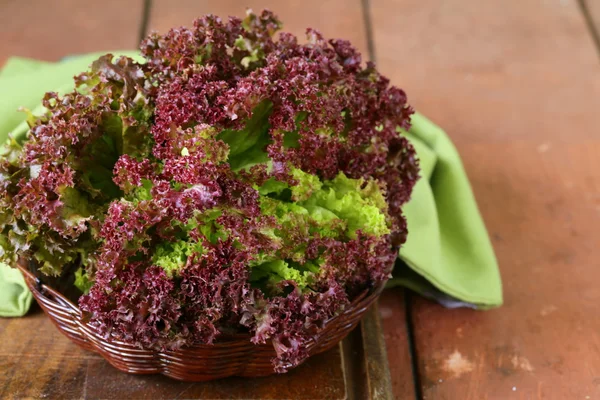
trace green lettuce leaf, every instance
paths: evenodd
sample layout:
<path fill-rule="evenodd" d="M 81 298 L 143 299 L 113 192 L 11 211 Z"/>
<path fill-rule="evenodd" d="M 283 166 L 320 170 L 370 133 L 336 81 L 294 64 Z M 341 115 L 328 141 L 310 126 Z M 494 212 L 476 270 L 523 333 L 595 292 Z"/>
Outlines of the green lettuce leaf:
<path fill-rule="evenodd" d="M 323 182 L 316 176 L 292 167 L 293 176 L 298 183 L 294 187 L 271 178 L 259 188 L 259 193 L 265 197 L 261 198 L 261 209 L 264 214 L 277 216 L 279 223 L 288 228 L 300 229 L 302 224 L 313 233 L 317 231 L 324 237 L 338 237 L 341 228 L 349 239 L 357 238 L 357 231 L 376 236 L 381 236 L 389 233 L 387 206 L 382 190 L 374 180 L 354 179 L 346 177 L 342 172 L 332 180 Z M 285 191 L 291 192 L 291 198 L 295 203 L 285 201 Z"/>
<path fill-rule="evenodd" d="M 269 101 L 262 101 L 252 110 L 252 116 L 246 123 L 244 129 L 240 130 L 232 130 L 228 129 L 221 132 L 217 138 L 228 144 L 230 148 L 228 162 L 233 170 L 238 170 L 269 161 L 268 155 L 265 149 L 271 140 L 269 133 L 269 117 L 272 111 L 272 103 Z"/>
<path fill-rule="evenodd" d="M 89 278 L 89 277 L 83 268 L 79 268 L 75 273 L 75 279 L 74 284 L 82 293 L 87 294 L 95 282 Z"/>
<path fill-rule="evenodd" d="M 188 257 L 194 254 L 202 254 L 204 250 L 202 244 L 198 242 L 189 242 L 181 240 L 172 243 L 166 242 L 158 245 L 152 259 L 152 263 L 164 269 L 168 276 L 178 275 L 179 272 L 186 264 Z"/>
<path fill-rule="evenodd" d="M 364 189 L 360 187 L 364 184 L 364 180 L 351 179 L 340 173 L 333 181 L 326 182 L 322 190 L 316 191 L 309 199 L 300 203 L 311 213 L 317 213 L 327 218 L 331 218 L 323 210 L 329 211 L 337 217 L 347 222 L 347 236 L 352 239 L 356 238 L 358 230 L 370 235 L 380 236 L 390 233 L 386 216 L 387 208 L 383 195 L 376 184 L 367 184 Z"/>
<path fill-rule="evenodd" d="M 294 281 L 300 289 L 304 289 L 310 285 L 313 271 L 319 270 L 312 267 L 312 271 L 308 268 L 314 264 L 308 263 L 307 267 L 300 267 L 300 265 L 296 263 L 284 261 L 279 259 L 258 264 L 251 266 L 252 271 L 250 280 L 254 282 L 263 282 L 263 284 L 274 285 L 283 280 Z"/>

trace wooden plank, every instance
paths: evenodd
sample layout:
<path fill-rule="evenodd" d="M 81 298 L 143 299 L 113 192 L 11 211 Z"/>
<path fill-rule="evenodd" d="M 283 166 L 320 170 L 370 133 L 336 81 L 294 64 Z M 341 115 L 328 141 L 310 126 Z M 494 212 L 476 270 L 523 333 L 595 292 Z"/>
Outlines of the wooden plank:
<path fill-rule="evenodd" d="M 448 310 L 423 299 L 416 299 L 412 313 L 419 375 L 423 398 L 445 399 L 568 398 L 592 399 L 600 396 L 600 312 L 597 307 L 600 296 L 598 285 L 600 257 L 595 250 L 600 242 L 600 181 L 597 174 L 600 145 L 600 64 L 580 10 L 574 0 L 503 2 L 461 1 L 371 0 L 376 54 L 381 69 L 406 90 L 412 103 L 448 131 L 460 150 L 499 258 L 505 289 L 505 305 L 500 309 L 484 312 L 465 310 Z"/>
<path fill-rule="evenodd" d="M 339 347 L 310 359 L 306 364 L 287 374 L 257 379 L 246 379 L 236 378 L 211 382 L 195 383 L 178 382 L 161 376 L 137 376 L 121 373 L 96 354 L 82 350 L 62 335 L 36 306 L 36 310 L 26 317 L 17 319 L 0 319 L 0 370 L 6 373 L 0 374 L 0 398 L 70 398 L 137 399 L 182 398 L 273 399 L 346 399 L 344 371 L 340 368 L 341 355 Z"/>
<path fill-rule="evenodd" d="M 347 400 L 370 399 L 374 400 L 395 398 L 394 392 L 392 388 L 390 372 L 384 336 L 380 318 L 379 308 L 376 302 L 365 314 L 359 327 L 352 332 L 341 344 L 343 356 L 343 368 L 346 379 L 346 386 Z"/>
<path fill-rule="evenodd" d="M 142 0 L 132 0 L 125 3 L 119 0 L 106 0 L 99 2 L 85 2 L 77 0 L 36 0 L 24 2 L 17 0 L 5 0 L 0 3 L 0 65 L 10 56 L 20 56 L 53 61 L 69 55 L 94 51 L 128 49 L 137 48 L 142 12 Z"/>
<path fill-rule="evenodd" d="M 597 54 L 576 0 L 528 0 L 513 2 L 469 0 L 460 2 L 437 0 L 370 0 L 378 67 L 392 79 L 393 83 L 405 89 L 410 102 L 419 110 L 443 126 L 459 145 L 463 142 L 500 141 L 521 139 L 534 140 L 540 144 L 555 140 L 571 140 L 575 137 L 592 139 L 599 132 L 592 128 L 599 120 L 596 111 L 600 109 L 600 78 Z"/>
<path fill-rule="evenodd" d="M 185 26 L 191 26 L 195 18 L 210 13 L 226 18 L 231 15 L 241 17 L 245 15 L 246 8 L 252 8 L 256 13 L 264 9 L 269 9 L 276 13 L 283 22 L 285 31 L 293 33 L 302 39 L 308 26 L 320 30 L 326 37 L 335 38 L 343 38 L 351 41 L 362 53 L 366 60 L 367 50 L 366 32 L 364 26 L 360 0 L 290 0 L 285 2 L 277 0 L 224 0 L 213 2 L 190 0 L 179 0 L 176 7 L 168 0 L 155 0 L 150 16 L 149 29 L 163 33 L 172 27 Z"/>
<path fill-rule="evenodd" d="M 408 344 L 409 339 L 406 315 L 405 292 L 402 288 L 386 289 L 379 298 L 379 309 L 386 345 L 389 368 L 393 393 L 395 399 L 413 399 L 416 397 L 413 373 L 410 366 L 411 358 Z"/>
<path fill-rule="evenodd" d="M 376 302 L 370 309 L 363 318 L 360 325 L 360 330 L 362 338 L 362 349 L 366 356 L 364 364 L 366 375 L 367 391 L 370 399 L 381 399 L 387 397 L 391 398 L 391 377 L 389 369 L 389 365 L 382 325 L 379 313 L 378 303 Z"/>
<path fill-rule="evenodd" d="M 50 322 L 38 306 L 34 305 L 32 310 L 26 317 L 15 319 L 0 319 L 0 372 L 0 398 L 6 399 L 39 398 L 81 398 L 84 391 L 85 379 L 88 362 L 100 362 L 100 357 L 80 349 L 64 337 Z"/>

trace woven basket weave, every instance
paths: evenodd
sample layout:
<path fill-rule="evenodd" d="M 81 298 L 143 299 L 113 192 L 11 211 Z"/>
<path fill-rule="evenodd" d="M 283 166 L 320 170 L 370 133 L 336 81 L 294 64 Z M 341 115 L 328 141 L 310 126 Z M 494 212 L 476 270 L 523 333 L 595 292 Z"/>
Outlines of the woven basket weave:
<path fill-rule="evenodd" d="M 254 377 L 270 375 L 274 373 L 271 361 L 276 355 L 273 346 L 269 343 L 256 345 L 251 342 L 249 334 L 242 334 L 225 337 L 221 336 L 213 345 L 197 345 L 172 351 L 159 351 L 144 349 L 120 341 L 104 339 L 86 322 L 80 309 L 60 293 L 44 284 L 30 271 L 22 265 L 17 266 L 23 272 L 26 282 L 40 306 L 62 333 L 82 348 L 98 353 L 112 365 L 121 371 L 134 374 L 160 374 L 183 381 L 204 381 L 233 376 Z M 336 345 L 358 324 L 370 305 L 374 302 L 382 290 L 383 285 L 361 292 L 343 312 L 325 322 L 324 328 L 308 343 L 308 351 L 311 356 L 325 351 Z"/>

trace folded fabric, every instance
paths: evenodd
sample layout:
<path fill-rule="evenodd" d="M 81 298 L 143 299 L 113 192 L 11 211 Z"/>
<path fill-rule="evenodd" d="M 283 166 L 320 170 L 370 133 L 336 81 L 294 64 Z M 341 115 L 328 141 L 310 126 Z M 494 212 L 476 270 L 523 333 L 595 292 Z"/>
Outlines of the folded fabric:
<path fill-rule="evenodd" d="M 412 118 L 412 126 L 407 136 L 415 148 L 420 161 L 421 178 L 416 184 L 410 201 L 404 208 L 409 230 L 407 241 L 400 251 L 400 261 L 395 268 L 389 286 L 402 285 L 438 301 L 449 308 L 462 306 L 485 309 L 502 305 L 502 287 L 496 259 L 491 244 L 458 152 L 444 131 L 417 112 Z"/>
<path fill-rule="evenodd" d="M 32 294 L 27 288 L 21 273 L 17 270 L 0 263 L 0 316 L 5 317 L 16 317 L 23 316 L 28 310 L 32 301 Z"/>
<path fill-rule="evenodd" d="M 436 300 L 449 307 L 464 306 L 476 308 L 489 308 L 502 304 L 502 293 L 500 277 L 494 253 L 458 153 L 445 133 L 425 117 L 417 113 L 412 118 L 412 129 L 406 134 L 414 146 L 420 160 L 422 177 L 415 187 L 411 201 L 404 207 L 409 229 L 408 241 L 402 249 L 389 286 L 402 285 Z M 51 63 L 21 58 L 10 58 L 0 72 L 0 142 L 4 142 L 10 132 L 17 137 L 26 134 L 27 130 L 23 113 L 16 111 L 21 107 L 41 111 L 40 100 L 46 91 L 64 92 L 73 86 L 73 76 L 86 69 L 102 52 L 75 57 L 58 63 Z M 31 296 L 19 272 L 0 263 L 0 316 L 20 316 L 26 314 L 31 302 Z M 122 54 L 139 59 L 139 54 L 131 52 L 112 52 L 116 54 Z"/>

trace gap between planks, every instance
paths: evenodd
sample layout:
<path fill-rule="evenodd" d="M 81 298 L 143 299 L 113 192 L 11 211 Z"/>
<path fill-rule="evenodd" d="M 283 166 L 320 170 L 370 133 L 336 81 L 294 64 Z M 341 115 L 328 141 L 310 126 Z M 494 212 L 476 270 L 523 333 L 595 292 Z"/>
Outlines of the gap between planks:
<path fill-rule="evenodd" d="M 581 11 L 587 27 L 599 57 L 600 57 L 600 20 L 596 21 L 595 20 L 588 6 L 588 1 L 597 1 L 595 0 L 577 0 L 578 4 Z M 598 13 L 597 18 L 600 18 L 600 13 Z"/>
<path fill-rule="evenodd" d="M 423 393 L 421 379 L 419 372 L 419 356 L 417 350 L 415 336 L 415 332 L 413 320 L 412 305 L 413 301 L 412 301 L 414 294 L 407 289 L 404 289 L 405 295 L 405 299 L 404 303 L 405 309 L 405 313 L 406 327 L 408 335 L 408 343 L 410 355 L 410 362 L 412 371 L 415 396 L 417 400 L 423 400 Z"/>
<path fill-rule="evenodd" d="M 365 26 L 365 39 L 367 43 L 368 57 L 371 62 L 376 63 L 376 55 L 374 39 L 373 34 L 371 13 L 370 10 L 370 0 L 361 0 L 361 5 L 363 17 L 363 22 Z"/>
<path fill-rule="evenodd" d="M 139 36 L 139 40 L 136 46 L 139 46 L 140 44 L 146 37 L 149 34 L 148 29 L 151 13 L 153 2 L 153 0 L 143 0 L 142 15 L 140 25 Z"/>
<path fill-rule="evenodd" d="M 404 296 L 405 318 L 405 322 L 408 335 L 408 344 L 409 348 L 411 369 L 413 381 L 415 397 L 418 400 L 423 399 L 421 381 L 419 374 L 418 361 L 414 337 L 415 332 L 412 321 L 411 302 L 411 294 L 404 288 L 405 298 Z M 363 21 L 365 28 L 365 39 L 367 43 L 368 54 L 368 58 L 371 62 L 376 63 L 377 57 L 375 42 L 374 38 L 371 11 L 371 4 L 370 0 L 361 0 L 361 5 L 363 17 Z"/>

